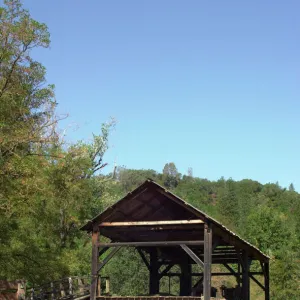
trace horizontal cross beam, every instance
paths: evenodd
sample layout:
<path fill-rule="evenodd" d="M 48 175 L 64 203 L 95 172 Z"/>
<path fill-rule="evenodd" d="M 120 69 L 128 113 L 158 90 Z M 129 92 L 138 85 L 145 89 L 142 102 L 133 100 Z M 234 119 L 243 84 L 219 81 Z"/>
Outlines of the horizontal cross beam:
<path fill-rule="evenodd" d="M 118 247 L 122 246 L 131 247 L 154 247 L 158 246 L 162 247 L 173 246 L 180 246 L 181 244 L 197 246 L 198 245 L 204 245 L 204 241 L 196 240 L 194 241 L 161 241 L 141 242 L 123 242 L 103 243 L 98 243 L 99 248 L 100 247 Z"/>
<path fill-rule="evenodd" d="M 220 272 L 213 272 L 212 271 L 211 276 L 234 276 L 234 274 L 228 272 L 224 273 Z M 162 275 L 168 277 L 174 277 L 179 276 L 182 274 L 180 273 L 175 273 L 171 272 L 173 273 L 169 273 Z M 203 273 L 191 273 L 191 276 L 200 277 L 198 276 L 203 276 Z M 260 272 L 251 272 L 250 275 L 264 275 Z M 242 275 L 242 273 L 235 273 L 238 275 Z"/>
<path fill-rule="evenodd" d="M 143 221 L 123 222 L 103 222 L 99 224 L 99 227 L 121 227 L 140 226 L 148 226 L 167 225 L 182 225 L 199 224 L 203 224 L 203 221 L 201 220 L 171 220 L 169 221 Z"/>

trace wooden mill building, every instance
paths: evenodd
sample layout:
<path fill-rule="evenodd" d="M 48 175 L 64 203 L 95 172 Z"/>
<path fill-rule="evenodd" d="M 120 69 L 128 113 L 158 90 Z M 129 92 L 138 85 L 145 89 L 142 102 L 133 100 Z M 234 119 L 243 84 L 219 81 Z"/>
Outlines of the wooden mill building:
<path fill-rule="evenodd" d="M 269 300 L 269 258 L 258 249 L 203 212 L 195 208 L 151 180 L 148 180 L 137 188 L 82 227 L 81 229 L 92 233 L 92 260 L 91 265 L 93 278 L 91 286 L 90 299 L 101 299 L 101 293 L 98 282 L 99 271 L 121 247 L 135 247 L 149 270 L 149 296 L 159 295 L 160 289 L 160 280 L 163 276 L 167 276 L 173 265 L 180 265 L 180 296 L 192 297 L 192 276 L 197 276 L 200 288 L 200 293 L 205 300 L 212 298 L 211 276 L 221 276 L 230 275 L 235 277 L 240 288 L 240 299 L 250 300 L 250 281 L 254 282 L 264 291 L 265 299 Z M 225 273 L 212 273 L 212 264 L 218 264 L 224 266 Z M 197 264 L 201 267 L 202 273 L 192 274 L 192 264 Z M 260 267 L 259 271 L 251 271 L 251 265 L 256 260 Z M 102 253 L 110 251 L 104 260 L 100 260 Z M 102 236 L 110 239 L 110 243 L 100 241 Z"/>

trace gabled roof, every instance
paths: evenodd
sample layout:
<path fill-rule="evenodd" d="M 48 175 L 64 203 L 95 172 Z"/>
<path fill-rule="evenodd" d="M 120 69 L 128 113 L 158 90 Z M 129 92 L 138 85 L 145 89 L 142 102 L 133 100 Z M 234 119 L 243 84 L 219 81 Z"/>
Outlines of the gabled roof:
<path fill-rule="evenodd" d="M 241 238 L 223 225 L 200 210 L 194 207 L 153 181 L 149 179 L 133 191 L 129 193 L 123 198 L 97 216 L 82 227 L 81 230 L 92 231 L 94 225 L 97 225 L 103 222 L 157 221 L 174 220 L 201 220 L 206 223 L 210 223 L 213 228 L 213 237 L 218 238 L 225 246 L 231 245 L 247 251 L 252 259 L 257 259 L 266 261 L 270 258 L 257 248 Z M 116 229 L 101 228 L 101 234 L 115 241 L 139 241 L 164 240 L 168 239 L 177 240 L 199 240 L 203 231 L 192 229 L 180 227 L 166 233 L 156 230 L 141 232 L 131 231 L 121 232 Z"/>

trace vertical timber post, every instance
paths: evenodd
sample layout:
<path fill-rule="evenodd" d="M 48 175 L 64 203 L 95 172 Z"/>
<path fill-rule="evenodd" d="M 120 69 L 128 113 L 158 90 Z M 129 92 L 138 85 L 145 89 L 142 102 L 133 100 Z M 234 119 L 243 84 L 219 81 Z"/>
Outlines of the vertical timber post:
<path fill-rule="evenodd" d="M 53 282 L 50 283 L 51 289 L 51 299 L 54 300 L 55 299 L 54 286 Z"/>
<path fill-rule="evenodd" d="M 99 249 L 98 244 L 100 235 L 99 228 L 99 227 L 95 225 L 93 226 L 92 239 L 92 254 L 91 271 L 92 277 L 90 289 L 90 300 L 95 300 L 96 298 L 97 287 L 98 273 L 98 267 L 99 253 Z"/>
<path fill-rule="evenodd" d="M 181 270 L 180 279 L 180 296 L 191 296 L 192 288 L 192 278 L 191 274 L 192 272 L 191 268 L 191 264 L 189 264 L 189 258 L 186 254 L 183 261 L 180 265 Z"/>
<path fill-rule="evenodd" d="M 205 223 L 204 228 L 204 273 L 203 288 L 204 300 L 210 300 L 211 294 L 211 272 L 212 252 L 212 229 L 210 224 Z"/>
<path fill-rule="evenodd" d="M 149 284 L 149 293 L 150 295 L 154 295 L 159 294 L 159 275 L 158 270 L 159 272 L 158 257 L 157 248 L 152 247 L 150 253 L 150 265 Z"/>
<path fill-rule="evenodd" d="M 270 300 L 270 294 L 269 277 L 269 262 L 266 262 L 264 265 L 264 275 L 265 281 L 264 279 L 265 283 L 265 300 Z"/>
<path fill-rule="evenodd" d="M 250 298 L 250 286 L 249 267 L 249 262 L 248 253 L 245 251 L 243 251 L 242 258 L 242 269 L 243 267 L 242 276 L 242 300 L 249 300 Z"/>

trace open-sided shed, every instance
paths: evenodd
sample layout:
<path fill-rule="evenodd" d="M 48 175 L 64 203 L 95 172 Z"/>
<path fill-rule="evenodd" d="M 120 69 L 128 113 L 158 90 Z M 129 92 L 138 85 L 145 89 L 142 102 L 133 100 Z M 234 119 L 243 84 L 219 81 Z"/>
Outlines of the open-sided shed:
<path fill-rule="evenodd" d="M 153 181 L 147 180 L 137 188 L 82 227 L 81 229 L 92 233 L 92 281 L 90 299 L 96 300 L 98 272 L 121 247 L 135 247 L 138 251 L 150 272 L 149 295 L 159 294 L 159 281 L 164 276 L 170 276 L 169 272 L 173 265 L 179 265 L 181 270 L 180 277 L 180 296 L 192 296 L 192 276 L 198 276 L 203 288 L 204 300 L 211 299 L 211 276 L 232 275 L 236 277 L 238 284 L 241 288 L 241 296 L 243 300 L 250 300 L 250 278 L 265 291 L 265 299 L 269 300 L 269 258 L 258 249 L 235 234 L 220 223 L 201 211 L 195 208 Z M 229 271 L 225 273 L 212 273 L 211 268 L 212 264 L 221 264 Z M 260 261 L 261 271 L 257 272 L 249 271 L 252 261 Z M 191 270 L 191 264 L 198 264 L 204 272 L 193 274 Z M 102 262 L 98 258 L 109 248 L 113 248 Z M 112 242 L 106 243 L 100 241 L 101 235 L 109 238 Z M 260 282 L 255 275 L 263 275 L 264 281 Z M 159 273 L 159 269 L 165 264 L 165 269 Z M 149 253 L 149 262 L 144 254 Z M 234 264 L 238 268 L 233 268 Z"/>

